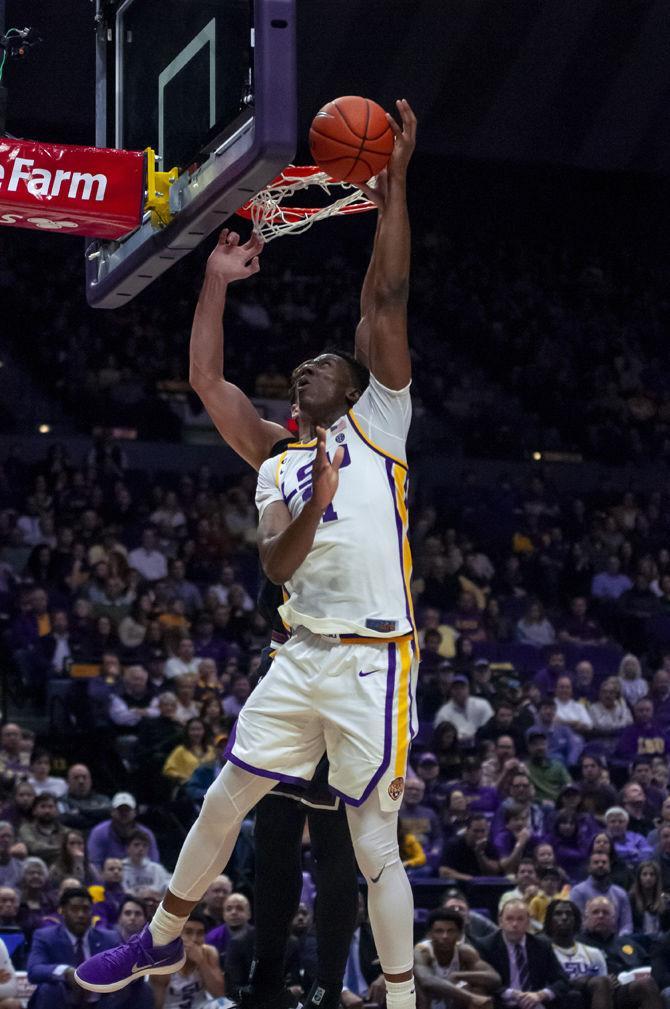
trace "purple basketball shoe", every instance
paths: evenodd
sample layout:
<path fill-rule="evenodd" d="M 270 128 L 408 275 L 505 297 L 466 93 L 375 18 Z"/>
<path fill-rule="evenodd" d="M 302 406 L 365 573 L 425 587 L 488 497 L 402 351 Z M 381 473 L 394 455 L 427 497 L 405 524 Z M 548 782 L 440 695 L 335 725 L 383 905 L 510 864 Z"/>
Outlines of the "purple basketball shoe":
<path fill-rule="evenodd" d="M 154 974 L 163 975 L 177 972 L 184 964 L 186 959 L 182 940 L 179 938 L 163 946 L 154 946 L 148 924 L 141 932 L 130 937 L 127 943 L 99 953 L 82 963 L 75 971 L 75 978 L 78 984 L 86 990 L 103 994 L 119 990 L 143 976 Z"/>

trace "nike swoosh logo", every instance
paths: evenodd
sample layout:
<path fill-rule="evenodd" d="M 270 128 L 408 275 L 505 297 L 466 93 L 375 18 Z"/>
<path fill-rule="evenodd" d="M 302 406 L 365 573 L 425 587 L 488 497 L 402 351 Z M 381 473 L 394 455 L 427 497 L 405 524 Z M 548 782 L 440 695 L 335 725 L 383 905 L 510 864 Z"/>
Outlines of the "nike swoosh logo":
<path fill-rule="evenodd" d="M 379 874 L 375 877 L 371 877 L 371 882 L 376 884 L 379 880 L 385 868 L 385 866 L 383 866 Z"/>
<path fill-rule="evenodd" d="M 360 676 L 358 677 L 365 677 L 373 674 L 379 670 L 371 670 L 369 671 L 359 671 L 358 675 Z"/>
<path fill-rule="evenodd" d="M 170 958 L 164 958 L 164 959 L 157 961 L 150 965 L 143 966 L 135 963 L 131 969 L 131 974 L 134 974 L 141 970 L 153 967 L 155 967 L 168 962 Z"/>

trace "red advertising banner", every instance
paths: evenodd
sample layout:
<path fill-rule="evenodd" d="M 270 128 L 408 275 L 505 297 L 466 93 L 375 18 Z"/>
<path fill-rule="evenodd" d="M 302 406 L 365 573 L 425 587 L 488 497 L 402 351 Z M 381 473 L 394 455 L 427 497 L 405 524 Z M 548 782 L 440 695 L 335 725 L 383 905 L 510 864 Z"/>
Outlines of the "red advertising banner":
<path fill-rule="evenodd" d="M 0 138 L 0 224 L 38 230 L 61 231 L 65 234 L 89 235 L 109 239 L 118 238 L 136 228 L 141 222 L 144 204 L 144 152 L 139 152 L 67 145 L 47 144 L 35 141 Z"/>

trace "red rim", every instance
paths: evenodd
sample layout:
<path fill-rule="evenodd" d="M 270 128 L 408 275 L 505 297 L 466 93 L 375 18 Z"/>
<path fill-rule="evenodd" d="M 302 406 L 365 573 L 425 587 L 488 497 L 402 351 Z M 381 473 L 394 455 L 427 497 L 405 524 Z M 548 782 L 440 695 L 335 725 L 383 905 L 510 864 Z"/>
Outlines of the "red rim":
<path fill-rule="evenodd" d="M 324 174 L 323 169 L 316 165 L 299 166 L 289 165 L 274 179 L 264 189 L 289 187 L 292 180 L 306 178 L 318 174 Z M 271 222 L 281 216 L 288 223 L 295 223 L 307 219 L 323 209 L 322 207 L 291 207 L 282 205 L 280 209 L 270 216 L 264 218 L 265 221 Z M 374 205 L 368 202 L 367 203 L 342 208 L 338 213 L 345 214 L 364 212 L 371 209 Z M 253 199 L 243 204 L 235 213 L 239 216 L 248 219 L 252 218 Z M 329 182 L 337 185 L 337 181 L 328 177 Z"/>

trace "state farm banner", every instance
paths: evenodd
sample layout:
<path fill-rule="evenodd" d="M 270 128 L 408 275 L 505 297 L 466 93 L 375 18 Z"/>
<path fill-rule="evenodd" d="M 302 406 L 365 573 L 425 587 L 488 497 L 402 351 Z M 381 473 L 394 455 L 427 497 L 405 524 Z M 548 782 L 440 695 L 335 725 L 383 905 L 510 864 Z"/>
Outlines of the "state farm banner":
<path fill-rule="evenodd" d="M 144 204 L 144 152 L 41 143 L 36 141 L 0 138 L 0 224 L 111 239 L 118 238 L 136 228 L 141 222 Z"/>

